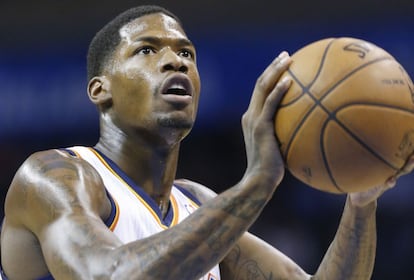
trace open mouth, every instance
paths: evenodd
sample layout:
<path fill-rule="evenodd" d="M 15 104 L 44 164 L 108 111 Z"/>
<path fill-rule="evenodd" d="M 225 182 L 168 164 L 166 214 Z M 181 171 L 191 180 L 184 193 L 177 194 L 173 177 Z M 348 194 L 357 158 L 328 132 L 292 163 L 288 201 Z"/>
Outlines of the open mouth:
<path fill-rule="evenodd" d="M 165 80 L 160 91 L 164 94 L 189 95 L 192 95 L 193 88 L 189 79 L 186 75 L 181 74 L 177 74 L 170 77 Z"/>
<path fill-rule="evenodd" d="M 185 88 L 182 87 L 178 85 L 173 85 L 171 88 L 167 89 L 167 91 L 163 94 L 171 94 L 184 96 L 186 95 L 190 95 Z"/>
<path fill-rule="evenodd" d="M 162 85 L 161 92 L 164 100 L 170 103 L 177 104 L 187 105 L 191 103 L 193 92 L 193 88 L 189 79 L 186 75 L 179 74 L 171 77 L 165 80 L 164 84 Z"/>

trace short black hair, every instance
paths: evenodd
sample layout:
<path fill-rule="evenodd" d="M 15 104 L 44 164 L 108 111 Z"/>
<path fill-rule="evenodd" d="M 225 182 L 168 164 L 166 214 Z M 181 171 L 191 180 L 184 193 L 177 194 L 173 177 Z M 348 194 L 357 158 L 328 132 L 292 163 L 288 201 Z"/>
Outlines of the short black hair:
<path fill-rule="evenodd" d="M 87 75 L 88 81 L 95 76 L 101 75 L 105 65 L 111 57 L 114 51 L 120 42 L 121 38 L 120 37 L 119 30 L 128 23 L 136 19 L 149 14 L 162 13 L 173 18 L 182 26 L 182 24 L 178 17 L 168 10 L 162 7 L 154 5 L 141 5 L 124 11 L 109 22 L 99 31 L 95 35 L 90 43 L 87 55 Z"/>

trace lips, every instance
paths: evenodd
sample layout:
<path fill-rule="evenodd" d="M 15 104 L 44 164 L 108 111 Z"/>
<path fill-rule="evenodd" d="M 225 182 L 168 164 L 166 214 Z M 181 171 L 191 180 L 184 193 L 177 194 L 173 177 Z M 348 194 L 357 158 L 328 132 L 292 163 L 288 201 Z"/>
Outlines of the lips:
<path fill-rule="evenodd" d="M 188 95 L 192 96 L 193 91 L 192 90 L 191 82 L 190 81 L 187 77 L 186 75 L 178 74 L 180 75 L 175 75 L 170 77 L 166 79 L 162 86 L 161 90 L 162 94 L 169 94 L 184 95 Z"/>
<path fill-rule="evenodd" d="M 193 88 L 191 82 L 186 75 L 182 74 L 177 74 L 170 77 L 165 80 L 161 87 L 161 92 L 164 100 L 171 103 L 183 103 L 187 104 L 191 102 L 193 93 Z"/>

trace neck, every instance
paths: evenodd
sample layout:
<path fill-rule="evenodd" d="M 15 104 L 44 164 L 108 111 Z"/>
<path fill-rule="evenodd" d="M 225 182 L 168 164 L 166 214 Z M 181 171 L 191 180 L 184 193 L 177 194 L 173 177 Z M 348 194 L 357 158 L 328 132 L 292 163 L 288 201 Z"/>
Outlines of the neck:
<path fill-rule="evenodd" d="M 164 215 L 168 209 L 171 189 L 176 174 L 177 165 L 180 145 L 178 140 L 174 144 L 170 144 L 153 136 L 149 137 L 147 133 L 140 133 L 128 134 L 113 126 L 111 127 L 101 127 L 101 137 L 95 147 L 102 152 L 113 161 L 139 186 L 149 195 L 150 195 L 159 206 Z"/>

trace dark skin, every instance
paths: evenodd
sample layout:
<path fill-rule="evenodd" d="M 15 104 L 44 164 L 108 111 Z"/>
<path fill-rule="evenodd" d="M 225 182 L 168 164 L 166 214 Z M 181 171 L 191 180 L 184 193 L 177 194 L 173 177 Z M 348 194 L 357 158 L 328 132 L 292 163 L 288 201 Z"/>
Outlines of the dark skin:
<path fill-rule="evenodd" d="M 57 279 L 198 279 L 219 262 L 223 279 L 369 279 L 373 269 L 376 243 L 375 214 L 377 198 L 388 188 L 394 186 L 396 176 L 377 188 L 364 193 L 356 193 L 348 196 L 338 231 L 323 261 L 314 276 L 308 274 L 281 252 L 247 232 L 275 191 L 283 178 L 285 170 L 274 133 L 274 116 L 278 103 L 289 86 L 290 80 L 278 80 L 291 62 L 289 55 L 283 51 L 258 78 L 248 109 L 242 119 L 248 165 L 241 181 L 218 196 L 208 188 L 188 180 L 176 181 L 198 197 L 204 204 L 182 223 L 146 239 L 124 244 L 102 222 L 109 216 L 111 206 L 100 175 L 86 162 L 60 151 L 52 150 L 36 153 L 29 157 L 18 171 L 10 187 L 5 204 L 6 217 L 1 235 L 2 265 L 9 279 L 31 279 L 44 276 L 50 272 Z M 120 30 L 122 40 L 115 52 L 114 57 L 101 76 L 90 79 L 88 90 L 90 100 L 100 108 L 101 136 L 96 147 L 114 161 L 136 184 L 140 186 L 155 200 L 164 214 L 168 206 L 171 187 L 175 179 L 180 143 L 190 131 L 195 120 L 200 90 L 200 81 L 196 65 L 195 50 L 181 27 L 174 19 L 162 14 L 150 14 L 134 20 Z M 187 95 L 166 94 L 162 86 L 171 76 L 187 86 Z M 410 160 L 400 174 L 410 172 L 413 164 Z"/>

